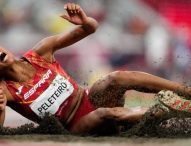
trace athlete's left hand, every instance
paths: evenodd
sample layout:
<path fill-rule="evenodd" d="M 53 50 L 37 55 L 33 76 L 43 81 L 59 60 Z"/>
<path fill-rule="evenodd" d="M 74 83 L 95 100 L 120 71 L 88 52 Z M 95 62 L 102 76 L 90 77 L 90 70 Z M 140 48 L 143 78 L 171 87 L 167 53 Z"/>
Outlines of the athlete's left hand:
<path fill-rule="evenodd" d="M 62 14 L 61 17 L 72 23 L 76 25 L 82 25 L 87 23 L 89 18 L 83 10 L 78 4 L 70 3 L 68 3 L 64 5 L 64 9 L 67 11 L 68 15 L 66 14 Z"/>

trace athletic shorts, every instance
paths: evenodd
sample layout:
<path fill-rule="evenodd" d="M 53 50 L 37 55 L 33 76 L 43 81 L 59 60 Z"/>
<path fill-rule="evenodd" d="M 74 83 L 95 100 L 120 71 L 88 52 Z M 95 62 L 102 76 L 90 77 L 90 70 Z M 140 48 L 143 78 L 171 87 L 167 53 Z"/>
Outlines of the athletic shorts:
<path fill-rule="evenodd" d="M 68 128 L 69 130 L 72 129 L 72 128 L 82 117 L 95 110 L 95 108 L 91 102 L 90 101 L 88 95 L 88 90 L 86 90 L 84 94 L 84 96 L 79 107 L 74 116 L 71 122 L 69 123 Z"/>

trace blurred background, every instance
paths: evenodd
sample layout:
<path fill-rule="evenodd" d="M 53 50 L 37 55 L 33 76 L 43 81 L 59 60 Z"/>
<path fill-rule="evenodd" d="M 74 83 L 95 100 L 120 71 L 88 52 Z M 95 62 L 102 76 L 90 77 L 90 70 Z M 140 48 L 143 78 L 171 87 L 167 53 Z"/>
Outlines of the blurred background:
<path fill-rule="evenodd" d="M 17 57 L 21 56 L 25 52 L 30 49 L 39 41 L 45 37 L 67 31 L 71 29 L 75 26 L 60 18 L 59 15 L 63 12 L 63 5 L 67 2 L 75 2 L 81 5 L 84 10 L 98 21 L 100 25 L 96 33 L 75 44 L 57 52 L 56 57 L 67 72 L 83 86 L 88 87 L 100 77 L 112 71 L 119 70 L 136 70 L 148 72 L 155 75 L 190 85 L 191 81 L 191 8 L 191 1 L 187 0 L 67 0 L 69 1 L 61 0 L 0 0 L 0 45 L 14 52 Z M 5 121 L 14 121 L 9 119 Z"/>

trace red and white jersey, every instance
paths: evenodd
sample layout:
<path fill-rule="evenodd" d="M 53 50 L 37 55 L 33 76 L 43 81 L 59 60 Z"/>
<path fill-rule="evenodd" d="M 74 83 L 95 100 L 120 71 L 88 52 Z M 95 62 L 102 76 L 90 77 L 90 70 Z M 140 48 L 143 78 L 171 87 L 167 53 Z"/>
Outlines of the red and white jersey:
<path fill-rule="evenodd" d="M 22 56 L 29 61 L 32 65 L 36 71 L 36 72 L 33 78 L 26 82 L 22 82 L 6 81 L 7 87 L 10 92 L 15 100 L 15 102 L 9 103 L 9 106 L 27 118 L 34 121 L 38 121 L 39 117 L 43 116 L 46 112 L 54 115 L 61 120 L 67 110 L 71 105 L 74 97 L 79 87 L 75 81 L 68 75 L 66 73 L 62 68 L 58 62 L 51 63 L 46 61 L 46 60 L 33 51 L 32 50 L 28 52 Z"/>

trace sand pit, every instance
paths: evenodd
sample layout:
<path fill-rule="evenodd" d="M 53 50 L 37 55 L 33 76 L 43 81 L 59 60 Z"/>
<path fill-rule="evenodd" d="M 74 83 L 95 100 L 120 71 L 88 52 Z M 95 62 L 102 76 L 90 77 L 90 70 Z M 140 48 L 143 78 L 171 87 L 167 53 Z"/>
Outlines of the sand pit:
<path fill-rule="evenodd" d="M 52 141 L 48 140 L 44 141 L 40 141 L 36 140 L 36 142 L 32 141 L 23 141 L 21 137 L 21 140 L 14 141 L 12 140 L 10 141 L 6 139 L 4 140 L 0 140 L 0 145 L 3 146 L 40 146 L 44 145 L 49 146 L 181 146 L 179 145 L 190 146 L 191 144 L 191 139 L 161 139 L 143 138 L 130 138 L 132 139 L 126 138 L 120 138 L 112 137 L 114 138 L 109 137 L 106 137 L 102 138 L 98 138 L 88 139 L 88 141 L 85 137 L 82 141 L 82 139 L 79 139 L 76 141 L 75 142 L 70 140 L 71 141 L 65 142 L 67 141 Z M 73 140 L 77 140 L 75 136 Z"/>

